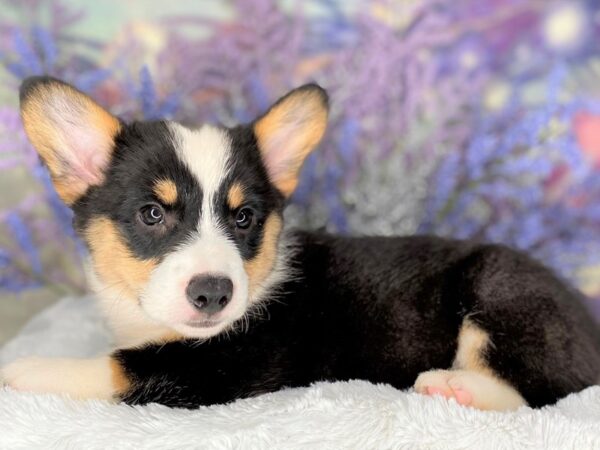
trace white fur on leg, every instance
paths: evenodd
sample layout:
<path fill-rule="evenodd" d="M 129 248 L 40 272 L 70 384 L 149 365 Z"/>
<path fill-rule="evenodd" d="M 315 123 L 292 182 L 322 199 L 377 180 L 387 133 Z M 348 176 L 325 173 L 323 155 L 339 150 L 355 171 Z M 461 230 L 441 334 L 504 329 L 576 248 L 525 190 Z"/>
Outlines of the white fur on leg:
<path fill-rule="evenodd" d="M 428 395 L 437 394 L 443 395 L 448 398 L 455 398 L 459 403 L 484 410 L 495 410 L 500 411 L 515 410 L 527 404 L 521 395 L 512 387 L 502 380 L 492 376 L 473 371 L 463 370 L 435 370 L 421 373 L 416 380 L 414 387 L 417 392 Z"/>
<path fill-rule="evenodd" d="M 4 367 L 0 372 L 0 380 L 6 385 L 16 390 L 43 393 L 67 394 L 76 399 L 99 399 L 112 400 L 116 393 L 114 366 L 110 357 L 104 357 L 89 359 L 52 358 L 31 357 L 18 360 Z"/>

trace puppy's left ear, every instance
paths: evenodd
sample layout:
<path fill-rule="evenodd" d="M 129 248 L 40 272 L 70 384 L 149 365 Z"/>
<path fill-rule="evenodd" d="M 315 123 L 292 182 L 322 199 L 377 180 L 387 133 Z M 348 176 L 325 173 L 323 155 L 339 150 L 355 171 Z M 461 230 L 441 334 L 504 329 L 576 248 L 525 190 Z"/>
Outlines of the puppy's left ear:
<path fill-rule="evenodd" d="M 84 194 L 90 186 L 101 184 L 110 160 L 115 138 L 121 127 L 120 121 L 101 107 L 89 97 L 70 85 L 59 80 L 49 77 L 31 77 L 24 81 L 20 90 L 21 116 L 27 136 L 48 168 L 56 190 L 65 203 L 72 205 Z"/>
<path fill-rule="evenodd" d="M 279 100 L 261 117 L 254 124 L 254 131 L 262 158 L 271 181 L 275 186 L 285 197 L 289 197 L 297 187 L 299 173 L 304 160 L 317 145 L 323 136 L 326 129 L 328 114 L 328 97 L 326 91 L 316 84 L 309 84 L 293 90 Z"/>

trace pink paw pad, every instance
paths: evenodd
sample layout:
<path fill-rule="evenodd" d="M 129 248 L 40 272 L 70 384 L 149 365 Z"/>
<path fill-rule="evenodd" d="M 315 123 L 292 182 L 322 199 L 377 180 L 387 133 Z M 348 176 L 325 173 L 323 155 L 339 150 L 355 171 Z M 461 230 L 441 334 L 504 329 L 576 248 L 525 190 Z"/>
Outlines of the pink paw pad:
<path fill-rule="evenodd" d="M 453 398 L 459 404 L 467 406 L 472 405 L 474 400 L 472 392 L 464 388 L 462 381 L 455 373 L 448 371 L 431 371 L 420 375 L 415 384 L 415 390 L 422 394 L 432 396 L 442 396 L 448 399 Z"/>
<path fill-rule="evenodd" d="M 471 405 L 473 398 L 471 393 L 461 388 L 455 388 L 443 389 L 439 387 L 430 386 L 426 386 L 424 394 L 431 396 L 439 395 L 444 397 L 448 399 L 453 398 L 457 401 L 456 402 L 462 405 Z"/>
<path fill-rule="evenodd" d="M 466 406 L 471 404 L 473 400 L 473 397 L 471 393 L 461 388 L 455 388 L 453 389 L 452 389 L 454 396 L 455 400 L 460 404 Z"/>
<path fill-rule="evenodd" d="M 467 391 L 462 388 L 455 388 L 449 387 L 448 389 L 444 389 L 439 387 L 431 386 L 426 386 L 424 394 L 431 396 L 439 395 L 444 397 L 448 399 L 453 398 L 457 401 L 456 402 L 462 405 L 469 405 L 472 403 L 473 397 L 471 393 Z"/>

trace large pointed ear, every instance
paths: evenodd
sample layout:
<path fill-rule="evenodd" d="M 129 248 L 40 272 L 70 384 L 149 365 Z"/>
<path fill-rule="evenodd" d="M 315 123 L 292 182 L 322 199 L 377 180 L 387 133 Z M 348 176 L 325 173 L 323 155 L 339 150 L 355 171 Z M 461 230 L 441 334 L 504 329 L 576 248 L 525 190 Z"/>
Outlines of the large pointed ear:
<path fill-rule="evenodd" d="M 48 168 L 56 190 L 65 203 L 71 205 L 81 197 L 90 186 L 101 184 L 114 147 L 114 140 L 121 127 L 119 120 L 106 111 L 86 95 L 75 88 L 59 80 L 49 77 L 32 77 L 24 80 L 20 90 L 20 101 L 21 115 L 27 136 Z"/>
<path fill-rule="evenodd" d="M 317 145 L 323 136 L 327 125 L 328 109 L 328 97 L 324 89 L 315 84 L 309 84 L 293 90 L 279 100 L 261 117 L 254 124 L 254 131 L 260 151 L 271 181 L 283 195 L 287 197 L 291 195 L 297 186 L 299 173 L 303 162 L 308 155 Z"/>

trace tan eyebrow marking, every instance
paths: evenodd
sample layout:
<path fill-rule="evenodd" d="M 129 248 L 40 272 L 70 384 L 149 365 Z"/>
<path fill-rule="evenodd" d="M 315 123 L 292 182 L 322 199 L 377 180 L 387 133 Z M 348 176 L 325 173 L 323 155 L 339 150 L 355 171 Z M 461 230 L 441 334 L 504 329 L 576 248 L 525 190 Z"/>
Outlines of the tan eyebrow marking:
<path fill-rule="evenodd" d="M 172 180 L 166 179 L 161 179 L 155 183 L 153 191 L 160 201 L 168 205 L 172 205 L 176 203 L 178 195 L 176 184 Z"/>
<path fill-rule="evenodd" d="M 228 202 L 229 206 L 232 210 L 236 209 L 241 206 L 245 199 L 242 185 L 236 182 L 230 187 L 228 194 Z"/>

